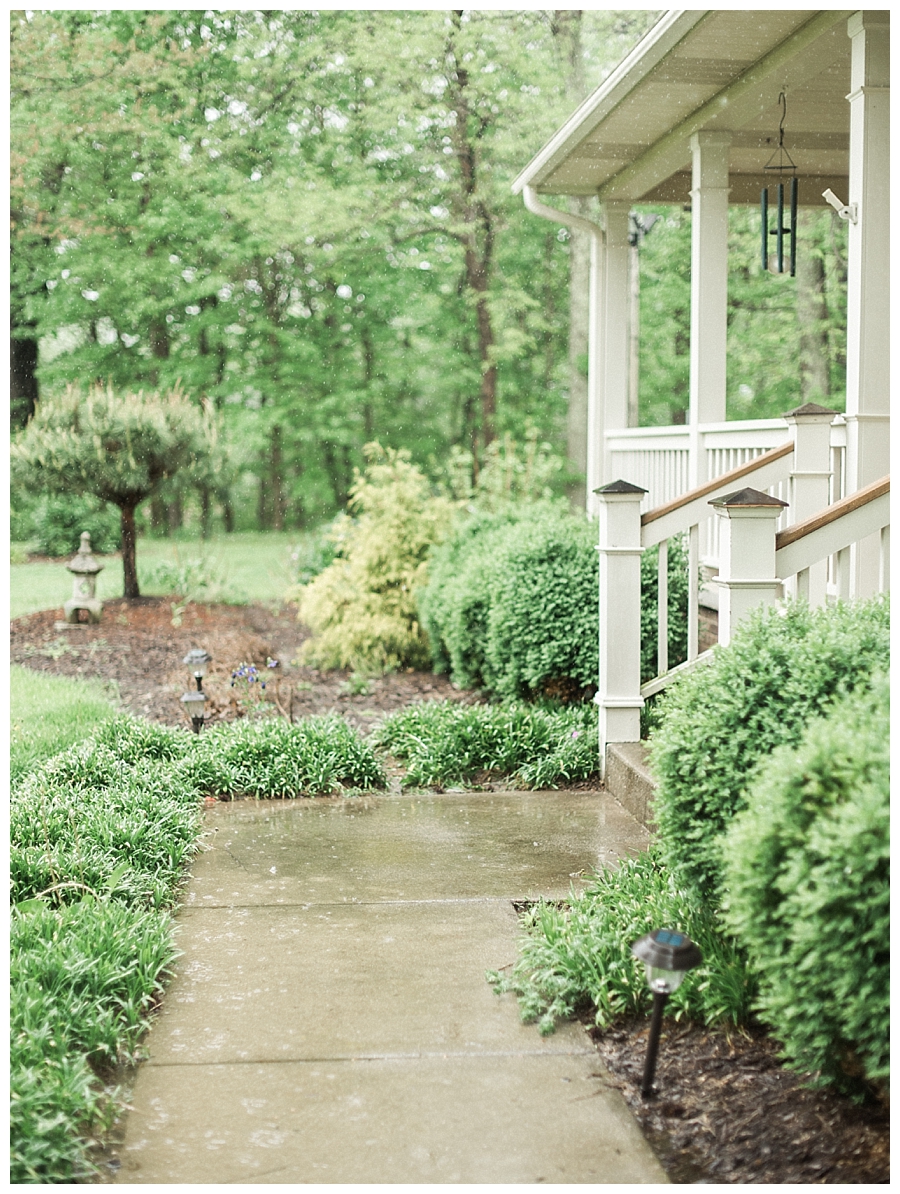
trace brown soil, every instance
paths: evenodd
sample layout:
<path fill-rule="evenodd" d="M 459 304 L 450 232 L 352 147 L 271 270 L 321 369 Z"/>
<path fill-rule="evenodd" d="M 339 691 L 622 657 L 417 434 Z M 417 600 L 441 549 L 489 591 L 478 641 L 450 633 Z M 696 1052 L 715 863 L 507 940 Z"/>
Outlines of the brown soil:
<path fill-rule="evenodd" d="M 858 1107 L 838 1095 L 804 1088 L 801 1078 L 779 1064 L 775 1042 L 763 1034 L 731 1034 L 666 1021 L 657 1068 L 655 1097 L 643 1101 L 639 1091 L 649 1021 L 643 1020 L 592 1034 L 611 1081 L 623 1093 L 673 1183 L 887 1183 L 889 1179 L 889 1114 L 881 1104 Z M 267 698 L 294 720 L 313 713 L 338 712 L 364 733 L 385 713 L 423 699 L 478 700 L 475 694 L 456 691 L 445 677 L 406 671 L 368 681 L 368 693 L 353 693 L 349 672 L 323 672 L 296 662 L 297 652 L 309 633 L 297 622 L 295 608 L 188 605 L 175 626 L 171 601 L 163 598 L 106 601 L 100 625 L 61 628 L 62 610 L 32 614 L 11 622 L 11 661 L 39 671 L 75 677 L 95 677 L 115 684 L 121 704 L 132 712 L 169 725 L 187 724 L 180 700 L 190 678 L 181 660 L 192 647 L 206 647 L 213 659 L 204 687 L 208 694 L 207 717 L 215 723 L 252 713 L 230 674 L 244 662 L 265 666 L 269 657 L 279 660 L 278 668 L 268 673 Z"/>

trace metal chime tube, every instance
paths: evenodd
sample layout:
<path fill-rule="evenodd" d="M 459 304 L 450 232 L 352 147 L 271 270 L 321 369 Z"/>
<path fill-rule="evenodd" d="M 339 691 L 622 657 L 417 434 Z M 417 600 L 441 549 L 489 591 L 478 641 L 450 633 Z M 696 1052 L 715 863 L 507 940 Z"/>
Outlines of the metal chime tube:
<path fill-rule="evenodd" d="M 778 183 L 778 190 L 777 223 L 776 236 L 777 258 L 777 272 L 780 274 L 784 272 L 784 188 L 783 183 Z"/>
<path fill-rule="evenodd" d="M 797 178 L 795 174 L 791 179 L 790 202 L 790 276 L 795 278 L 796 270 L 796 241 L 797 223 L 798 189 Z"/>
<path fill-rule="evenodd" d="M 761 242 L 762 266 L 763 272 L 768 271 L 768 255 L 769 251 L 768 238 L 769 233 L 768 226 L 768 189 L 764 188 L 761 192 L 762 241 Z"/>

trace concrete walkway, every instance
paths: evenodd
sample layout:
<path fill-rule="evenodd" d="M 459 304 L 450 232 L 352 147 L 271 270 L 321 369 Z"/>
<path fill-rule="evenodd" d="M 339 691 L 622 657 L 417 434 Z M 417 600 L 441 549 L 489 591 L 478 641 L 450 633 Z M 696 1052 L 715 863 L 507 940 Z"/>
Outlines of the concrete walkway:
<path fill-rule="evenodd" d="M 139 1070 L 119 1155 L 118 1183 L 662 1183 L 667 1179 L 620 1096 L 606 1084 L 600 1060 L 580 1024 L 567 1024 L 547 1038 L 521 1023 L 513 996 L 496 997 L 484 972 L 511 964 L 516 955 L 517 922 L 512 899 L 565 896 L 584 871 L 646 845 L 646 832 L 604 793 L 447 793 L 217 806 L 206 814 L 209 849 L 197 859 L 178 924 L 181 961 L 148 1041 L 149 1060 Z"/>

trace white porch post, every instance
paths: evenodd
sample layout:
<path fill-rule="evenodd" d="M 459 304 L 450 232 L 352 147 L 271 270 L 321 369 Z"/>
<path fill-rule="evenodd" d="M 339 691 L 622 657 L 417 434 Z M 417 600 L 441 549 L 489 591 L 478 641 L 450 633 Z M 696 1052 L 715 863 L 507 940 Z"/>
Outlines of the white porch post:
<path fill-rule="evenodd" d="M 589 317 L 588 366 L 587 452 L 586 457 L 586 508 L 589 515 L 596 518 L 598 510 L 596 491 L 602 480 L 604 451 L 603 394 L 602 364 L 603 360 L 602 326 L 605 254 L 604 238 L 599 231 L 591 238 Z"/>
<path fill-rule="evenodd" d="M 858 11 L 847 22 L 851 42 L 850 140 L 848 205 L 856 205 L 857 222 L 849 225 L 847 343 L 847 493 L 851 493 L 889 473 L 889 291 L 890 269 L 889 232 L 890 221 L 889 68 L 890 11 Z M 874 535 L 851 548 L 851 594 L 863 596 L 878 591 L 879 539 Z"/>
<path fill-rule="evenodd" d="M 731 132 L 705 130 L 693 134 L 690 140 L 692 155 L 692 208 L 690 363 L 690 450 L 689 485 L 693 488 L 707 480 L 705 455 L 701 451 L 699 425 L 725 421 L 727 325 L 729 147 L 732 139 Z"/>
<path fill-rule="evenodd" d="M 640 693 L 640 582 L 641 538 L 640 503 L 647 490 L 623 481 L 617 481 L 597 489 L 599 512 L 599 663 L 598 692 L 594 699 L 599 707 L 599 752 L 601 773 L 605 775 L 606 745 L 611 742 L 640 741 L 640 711 L 644 703 Z"/>
<path fill-rule="evenodd" d="M 718 618 L 718 642 L 724 646 L 729 643 L 736 625 L 754 608 L 763 604 L 773 604 L 778 597 L 779 581 L 775 573 L 775 522 L 787 503 L 751 488 L 746 488 L 710 502 L 720 519 L 720 563 L 717 581 L 720 588 Z"/>
<path fill-rule="evenodd" d="M 819 513 L 828 505 L 831 470 L 830 430 L 836 413 L 820 405 L 808 403 L 787 413 L 783 416 L 788 425 L 794 445 L 790 495 L 790 523 L 796 524 Z M 826 599 L 827 561 L 822 560 L 797 577 L 797 583 L 793 587 L 795 595 L 805 597 L 812 606 L 824 605 Z"/>
<path fill-rule="evenodd" d="M 602 263 L 595 268 L 592 261 L 592 294 L 598 293 L 597 321 L 592 323 L 591 347 L 589 353 L 589 457 L 595 457 L 588 469 L 588 490 L 593 506 L 591 513 L 598 513 L 595 489 L 608 480 L 610 467 L 606 446 L 606 432 L 626 428 L 628 423 L 628 385 L 629 355 L 628 324 L 630 295 L 628 272 L 629 262 L 628 219 L 630 204 L 626 202 L 611 202 L 603 205 L 604 235 L 602 246 L 595 244 L 595 249 L 602 257 Z"/>

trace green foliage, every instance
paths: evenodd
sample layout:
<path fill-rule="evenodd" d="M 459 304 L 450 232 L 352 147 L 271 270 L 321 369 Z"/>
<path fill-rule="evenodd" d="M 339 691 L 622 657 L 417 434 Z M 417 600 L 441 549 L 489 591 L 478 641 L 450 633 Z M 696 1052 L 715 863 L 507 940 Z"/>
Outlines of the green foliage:
<path fill-rule="evenodd" d="M 413 786 L 467 782 L 480 771 L 495 771 L 511 777 L 523 788 L 553 787 L 562 780 L 584 779 L 596 773 L 599 767 L 596 708 L 592 705 L 557 710 L 519 704 L 465 706 L 452 701 L 418 703 L 389 716 L 371 735 L 376 745 L 405 761 L 408 767 L 403 783 Z"/>
<path fill-rule="evenodd" d="M 55 911 L 49 907 L 14 913 L 10 925 L 11 1040 L 10 1179 L 12 1183 L 60 1183 L 89 1179 L 92 1171 L 76 1132 L 83 1127 L 103 1127 L 113 1120 L 110 1098 L 96 1078 L 94 1066 L 109 1066 L 131 1058 L 148 1021 L 151 1006 L 175 956 L 168 915 L 155 911 L 140 912 L 117 903 L 87 899 Z"/>
<path fill-rule="evenodd" d="M 165 559 L 146 564 L 140 571 L 142 588 L 155 594 L 174 595 L 181 597 L 184 602 L 226 602 L 231 594 L 225 580 L 224 571 L 216 557 L 204 555 L 171 561 Z"/>
<path fill-rule="evenodd" d="M 433 553 L 430 583 L 420 598 L 421 619 L 430 639 L 434 666 L 439 671 L 449 671 L 453 682 L 464 687 L 479 686 L 505 699 L 545 695 L 564 699 L 581 698 L 596 688 L 598 669 L 598 564 L 595 527 L 558 504 L 538 502 L 517 506 L 509 504 L 487 514 L 477 510 Z M 686 651 L 687 593 L 686 555 L 680 540 L 672 540 L 668 553 L 670 666 L 684 658 Z M 649 549 L 642 562 L 642 673 L 645 680 L 656 674 L 657 549 Z"/>
<path fill-rule="evenodd" d="M 712 662 L 675 682 L 664 696 L 662 721 L 651 742 L 653 768 L 659 782 L 654 809 L 663 854 L 679 881 L 689 890 L 715 903 L 719 895 L 721 877 L 720 838 L 736 813 L 745 807 L 756 767 L 777 745 L 797 743 L 808 720 L 820 715 L 836 697 L 866 683 L 873 672 L 887 667 L 889 655 L 889 603 L 885 597 L 814 610 L 801 603 L 757 611 L 738 627 L 728 648 L 718 648 Z"/>
<path fill-rule="evenodd" d="M 11 448 L 14 474 L 34 480 L 39 487 L 58 493 L 92 494 L 121 508 L 132 508 L 149 496 L 165 478 L 172 476 L 181 468 L 202 463 L 212 450 L 215 434 L 209 412 L 197 408 L 177 387 L 166 394 L 118 391 L 110 387 L 93 386 L 85 396 L 76 386 L 69 386 L 64 393 L 42 399 L 37 413 Z"/>
<path fill-rule="evenodd" d="M 747 797 L 747 807 L 735 817 L 723 844 L 727 923 L 749 954 L 760 981 L 759 1011 L 780 1039 L 793 1067 L 816 1074 L 819 1082 L 858 1091 L 861 1079 L 884 1082 L 889 1078 L 890 999 L 890 903 L 889 880 L 890 761 L 889 680 L 883 675 L 833 704 L 827 715 L 810 721 L 796 746 L 780 746 L 760 769 Z"/>
<path fill-rule="evenodd" d="M 196 741 L 193 754 L 187 765 L 192 784 L 204 794 L 217 795 L 288 798 L 332 794 L 341 788 L 366 789 L 385 786 L 384 773 L 369 744 L 338 715 L 307 718 L 294 726 L 281 719 L 261 721 L 240 721 L 207 729 Z"/>
<path fill-rule="evenodd" d="M 24 501 L 28 505 L 13 515 L 13 537 L 28 542 L 31 551 L 54 557 L 72 557 L 79 548 L 81 532 L 86 531 L 90 534 L 92 551 L 99 554 L 117 551 L 120 545 L 120 515 L 109 504 L 87 494 L 69 494 L 64 497 L 54 494 L 42 494 L 31 502 L 21 490 L 11 494 L 11 500 L 21 507 Z"/>
<path fill-rule="evenodd" d="M 645 1012 L 651 1003 L 643 966 L 630 952 L 630 945 L 652 929 L 667 926 L 685 932 L 699 945 L 704 959 L 668 1000 L 667 1010 L 678 1018 L 683 1016 L 706 1023 L 740 1024 L 748 1017 L 755 985 L 741 952 L 723 933 L 716 918 L 676 883 L 654 849 L 613 869 L 598 872 L 581 895 L 573 893 L 563 906 L 542 900 L 523 915 L 519 958 L 507 976 L 494 972 L 488 976 L 498 994 L 511 991 L 517 995 L 523 1020 L 537 1020 L 542 1035 L 553 1031 L 556 1023 L 583 1006 L 594 1005 L 595 1023 L 604 1028 L 620 1016 Z"/>
<path fill-rule="evenodd" d="M 115 713 L 109 693 L 99 682 L 51 676 L 13 665 L 10 669 L 10 779 L 13 784 L 23 775 L 48 757 L 84 738 Z"/>
<path fill-rule="evenodd" d="M 373 672 L 391 670 L 401 666 L 426 666 L 428 659 L 428 643 L 417 616 L 416 593 L 426 582 L 429 550 L 449 530 L 452 508 L 449 500 L 432 495 L 423 473 L 409 461 L 409 454 L 371 444 L 367 449 L 368 465 L 364 475 L 358 475 L 348 504 L 353 517 L 336 524 L 336 559 L 307 586 L 299 591 L 299 618 L 311 627 L 315 637 L 304 645 L 303 658 L 324 667 L 346 667 Z"/>

